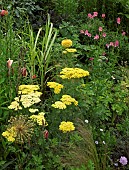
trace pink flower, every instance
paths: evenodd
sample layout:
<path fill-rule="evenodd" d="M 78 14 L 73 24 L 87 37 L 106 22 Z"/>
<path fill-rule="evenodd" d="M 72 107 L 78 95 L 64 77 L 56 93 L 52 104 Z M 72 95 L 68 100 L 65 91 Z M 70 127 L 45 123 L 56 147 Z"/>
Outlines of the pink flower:
<path fill-rule="evenodd" d="M 99 27 L 99 28 L 100 33 L 103 29 L 102 27 Z"/>
<path fill-rule="evenodd" d="M 84 30 L 80 30 L 80 33 L 83 34 L 84 34 Z"/>
<path fill-rule="evenodd" d="M 114 43 L 112 42 L 111 41 L 109 45 L 111 46 L 114 46 Z"/>
<path fill-rule="evenodd" d="M 110 44 L 106 44 L 106 47 L 109 48 L 110 46 Z"/>
<path fill-rule="evenodd" d="M 97 17 L 98 16 L 98 12 L 93 12 L 93 17 Z"/>
<path fill-rule="evenodd" d="M 102 14 L 102 18 L 105 18 L 105 14 Z"/>
<path fill-rule="evenodd" d="M 33 79 L 37 78 L 37 76 L 35 75 L 33 75 L 32 78 Z"/>
<path fill-rule="evenodd" d="M 28 73 L 27 74 L 27 70 L 24 66 L 22 69 L 21 67 L 21 73 L 23 77 L 26 77 Z"/>
<path fill-rule="evenodd" d="M 122 34 L 122 36 L 125 36 L 126 32 L 123 31 Z"/>
<path fill-rule="evenodd" d="M 1 10 L 0 15 L 3 16 L 8 15 L 8 11 L 6 10 Z"/>
<path fill-rule="evenodd" d="M 7 60 L 7 65 L 8 69 L 10 69 L 13 62 L 13 60 L 10 60 L 10 57 L 8 61 Z"/>
<path fill-rule="evenodd" d="M 94 37 L 94 39 L 98 40 L 99 39 L 99 35 L 96 34 Z"/>
<path fill-rule="evenodd" d="M 92 13 L 88 13 L 88 18 L 90 18 L 90 19 L 94 17 L 90 14 Z"/>
<path fill-rule="evenodd" d="M 119 161 L 122 165 L 126 165 L 128 162 L 127 158 L 125 156 L 121 156 L 120 160 Z"/>
<path fill-rule="evenodd" d="M 102 36 L 105 37 L 106 37 L 106 33 L 103 33 Z"/>
<path fill-rule="evenodd" d="M 94 60 L 94 58 L 90 57 L 92 58 L 89 58 L 90 61 Z"/>
<path fill-rule="evenodd" d="M 121 20 L 119 16 L 117 19 L 117 24 L 120 24 Z"/>
<path fill-rule="evenodd" d="M 44 138 L 47 139 L 48 139 L 49 134 L 48 130 L 45 130 L 44 133 Z"/>
<path fill-rule="evenodd" d="M 88 30 L 85 30 L 85 33 L 83 34 L 88 35 Z"/>
<path fill-rule="evenodd" d="M 91 34 L 89 33 L 86 35 L 89 37 L 91 37 Z"/>
<path fill-rule="evenodd" d="M 118 47 L 119 45 L 119 41 L 117 39 L 114 43 L 114 47 Z"/>
<path fill-rule="evenodd" d="M 102 56 L 105 56 L 107 54 L 104 52 L 103 51 Z"/>

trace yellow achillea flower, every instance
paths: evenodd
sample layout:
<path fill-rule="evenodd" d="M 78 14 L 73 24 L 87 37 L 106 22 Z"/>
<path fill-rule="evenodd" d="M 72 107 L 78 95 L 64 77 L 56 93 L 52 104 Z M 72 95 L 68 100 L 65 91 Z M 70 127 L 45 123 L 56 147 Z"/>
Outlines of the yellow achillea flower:
<path fill-rule="evenodd" d="M 19 88 L 19 92 L 17 93 L 22 94 L 28 94 L 33 92 L 37 90 L 39 90 L 39 86 L 37 85 L 20 85 Z"/>
<path fill-rule="evenodd" d="M 49 88 L 54 88 L 54 92 L 55 94 L 59 94 L 61 90 L 64 86 L 58 83 L 54 82 L 47 82 L 47 86 L 51 87 Z"/>
<path fill-rule="evenodd" d="M 36 103 L 38 103 L 42 100 L 39 98 L 39 94 L 35 92 L 33 93 L 28 94 L 24 95 L 21 95 L 21 99 L 20 100 L 22 104 L 24 107 L 25 108 L 29 107 Z"/>
<path fill-rule="evenodd" d="M 64 121 L 63 120 L 59 126 L 59 130 L 60 130 L 64 133 L 65 133 L 75 130 L 75 127 L 73 123 L 69 121 L 66 122 Z"/>
<path fill-rule="evenodd" d="M 29 107 L 36 103 L 39 103 L 41 101 L 40 97 L 42 93 L 37 91 L 27 94 L 22 95 L 18 97 L 13 98 L 17 101 L 14 102 L 21 102 L 21 103 L 24 107 L 25 108 Z M 9 108 L 11 109 L 10 105 Z"/>
<path fill-rule="evenodd" d="M 66 54 L 67 54 L 67 51 L 64 51 L 61 53 Z"/>
<path fill-rule="evenodd" d="M 33 133 L 33 129 L 34 125 L 33 121 L 28 119 L 28 116 L 24 115 L 19 115 L 21 116 L 11 117 L 9 121 L 11 123 L 7 126 L 7 130 L 6 131 L 2 133 L 2 137 L 3 135 L 8 141 L 12 142 L 23 143 L 29 140 L 30 140 L 31 137 Z"/>
<path fill-rule="evenodd" d="M 72 53 L 77 52 L 77 50 L 73 48 L 67 48 L 66 50 L 67 52 Z"/>
<path fill-rule="evenodd" d="M 60 100 L 66 105 L 71 105 L 73 102 L 76 107 L 78 105 L 78 101 L 77 101 L 69 95 L 63 95 L 61 99 Z"/>
<path fill-rule="evenodd" d="M 39 89 L 39 86 L 37 85 L 21 85 L 20 87 L 19 85 L 19 90 L 21 90 L 17 92 L 20 94 L 19 97 L 15 97 L 14 100 L 16 100 L 12 102 L 10 106 L 7 107 L 10 109 L 12 109 L 16 110 L 20 109 L 21 111 L 22 107 L 20 105 L 21 103 L 24 107 L 25 108 L 29 107 L 36 103 L 39 103 L 41 101 L 40 98 L 40 97 L 42 93 L 38 91 L 35 91 Z"/>
<path fill-rule="evenodd" d="M 60 101 L 56 101 L 53 105 L 52 103 L 52 107 L 60 109 L 66 109 L 66 105 L 62 102 Z"/>
<path fill-rule="evenodd" d="M 72 41 L 69 39 L 64 39 L 64 41 L 63 39 L 61 43 L 62 47 L 67 48 L 71 47 L 72 45 Z"/>
<path fill-rule="evenodd" d="M 13 101 L 10 105 L 10 106 L 7 107 L 10 109 L 14 109 L 15 111 L 19 110 L 23 109 L 22 108 L 17 101 Z"/>
<path fill-rule="evenodd" d="M 44 112 L 40 112 L 38 115 L 34 115 L 30 116 L 30 120 L 31 119 L 36 122 L 38 123 L 38 125 L 48 126 L 46 125 L 48 125 L 46 121 L 44 115 L 46 114 Z"/>
<path fill-rule="evenodd" d="M 30 107 L 29 112 L 34 113 L 40 110 L 36 109 L 31 108 Z"/>
<path fill-rule="evenodd" d="M 60 77 L 63 79 L 80 78 L 84 77 L 89 76 L 89 72 L 79 68 L 66 68 L 62 69 L 62 71 L 60 73 Z"/>
<path fill-rule="evenodd" d="M 10 142 L 14 142 L 15 140 L 16 135 L 15 130 L 15 129 L 16 128 L 12 127 L 6 130 L 6 131 L 2 133 L 2 137 L 3 136 Z"/>

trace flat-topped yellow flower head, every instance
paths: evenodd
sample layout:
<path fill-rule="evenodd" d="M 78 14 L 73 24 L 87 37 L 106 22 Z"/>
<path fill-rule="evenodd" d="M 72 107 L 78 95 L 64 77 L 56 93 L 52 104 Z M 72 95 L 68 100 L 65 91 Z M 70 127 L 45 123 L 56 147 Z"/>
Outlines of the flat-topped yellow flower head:
<path fill-rule="evenodd" d="M 72 45 L 72 41 L 69 39 L 64 39 L 64 41 L 63 39 L 61 43 L 62 47 L 67 48 L 71 47 Z"/>

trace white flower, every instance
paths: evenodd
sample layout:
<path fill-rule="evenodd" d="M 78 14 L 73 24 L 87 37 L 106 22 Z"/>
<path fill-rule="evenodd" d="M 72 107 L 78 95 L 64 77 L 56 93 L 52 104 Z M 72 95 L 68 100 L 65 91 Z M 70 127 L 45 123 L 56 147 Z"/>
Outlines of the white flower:
<path fill-rule="evenodd" d="M 88 123 L 90 121 L 86 120 L 85 119 L 85 123 Z"/>
<path fill-rule="evenodd" d="M 103 129 L 100 129 L 101 132 L 103 132 Z"/>
<path fill-rule="evenodd" d="M 104 140 L 103 143 L 104 144 L 106 144 Z"/>

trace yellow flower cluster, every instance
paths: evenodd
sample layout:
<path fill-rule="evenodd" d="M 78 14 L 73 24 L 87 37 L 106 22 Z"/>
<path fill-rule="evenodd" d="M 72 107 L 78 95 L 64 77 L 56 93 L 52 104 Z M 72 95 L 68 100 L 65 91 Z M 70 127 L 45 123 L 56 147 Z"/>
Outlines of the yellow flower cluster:
<path fill-rule="evenodd" d="M 21 95 L 21 97 L 20 101 L 24 107 L 25 108 L 29 107 L 36 103 L 39 103 L 41 101 L 40 96 L 42 93 L 38 92 L 32 92 L 34 93 L 30 93 L 25 95 Z"/>
<path fill-rule="evenodd" d="M 54 88 L 54 92 L 55 94 L 59 94 L 61 90 L 63 87 L 64 86 L 60 84 L 55 82 L 47 82 L 47 86 L 51 88 Z"/>
<path fill-rule="evenodd" d="M 25 94 L 34 93 L 32 92 L 36 91 L 40 89 L 38 85 L 20 85 L 19 88 L 19 94 Z"/>
<path fill-rule="evenodd" d="M 34 125 L 33 121 L 28 119 L 28 116 L 24 115 L 18 115 L 20 116 L 12 117 L 11 117 L 9 121 L 11 123 L 7 126 L 7 130 L 6 131 L 2 133 L 2 137 L 3 135 L 9 142 L 13 142 L 16 141 L 18 143 L 24 143 L 26 141 L 30 140 L 30 136 L 31 137 L 33 133 L 33 129 Z"/>
<path fill-rule="evenodd" d="M 78 105 L 78 101 L 77 101 L 69 95 L 63 95 L 61 99 L 60 100 L 62 101 L 56 101 L 53 105 L 52 103 L 52 107 L 60 109 L 66 109 L 66 105 L 71 105 L 73 102 L 76 107 Z"/>
<path fill-rule="evenodd" d="M 77 52 L 77 50 L 73 48 L 68 48 L 64 50 L 68 51 L 66 52 L 72 53 Z"/>
<path fill-rule="evenodd" d="M 30 107 L 29 112 L 34 113 L 40 110 L 36 109 L 31 108 Z"/>
<path fill-rule="evenodd" d="M 46 121 L 44 115 L 46 114 L 44 112 L 40 112 L 38 115 L 34 115 L 30 116 L 30 120 L 31 119 L 36 122 L 37 122 L 38 126 L 39 125 L 47 126 L 48 125 Z"/>
<path fill-rule="evenodd" d="M 78 105 L 78 101 L 77 101 L 69 95 L 63 95 L 61 99 L 60 100 L 66 105 L 71 105 L 73 102 L 76 107 Z"/>
<path fill-rule="evenodd" d="M 19 110 L 23 109 L 22 108 L 17 101 L 13 101 L 10 105 L 10 106 L 7 107 L 10 109 L 14 109 L 15 111 Z"/>
<path fill-rule="evenodd" d="M 52 107 L 60 109 L 66 109 L 66 105 L 62 102 L 60 101 L 56 101 L 53 105 L 52 103 Z"/>
<path fill-rule="evenodd" d="M 16 100 L 12 102 L 9 107 L 7 108 L 16 110 L 20 109 L 19 110 L 23 108 L 20 106 L 20 102 L 24 107 L 25 108 L 29 107 L 36 103 L 39 103 L 41 101 L 40 98 L 40 97 L 42 93 L 37 91 L 35 91 L 39 89 L 39 86 L 37 85 L 21 85 L 20 87 L 19 85 L 19 89 L 18 93 L 21 95 L 19 97 L 15 97 L 14 100 Z"/>
<path fill-rule="evenodd" d="M 75 130 L 75 126 L 74 126 L 73 122 L 67 121 L 68 122 L 62 121 L 60 125 L 59 126 L 59 130 L 60 130 L 64 133 L 65 133 Z"/>
<path fill-rule="evenodd" d="M 89 72 L 79 68 L 66 68 L 62 69 L 62 71 L 60 73 L 60 77 L 63 79 L 69 79 L 76 78 L 80 78 L 84 77 L 89 76 Z"/>
<path fill-rule="evenodd" d="M 16 135 L 15 131 L 16 131 L 15 127 L 10 127 L 12 128 L 8 128 L 5 132 L 2 133 L 2 137 L 3 136 L 10 142 L 14 142 L 15 140 Z"/>
<path fill-rule="evenodd" d="M 61 43 L 62 47 L 67 48 L 71 47 L 72 45 L 72 41 L 69 39 L 64 39 L 64 41 L 63 39 Z"/>

